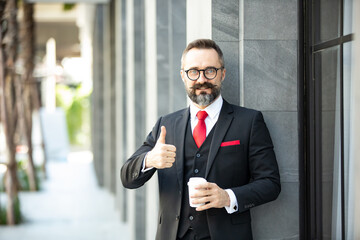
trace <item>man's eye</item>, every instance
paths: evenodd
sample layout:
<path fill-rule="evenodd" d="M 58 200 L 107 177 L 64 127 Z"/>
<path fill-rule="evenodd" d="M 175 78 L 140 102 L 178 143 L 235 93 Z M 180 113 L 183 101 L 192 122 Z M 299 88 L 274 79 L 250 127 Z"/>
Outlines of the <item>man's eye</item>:
<path fill-rule="evenodd" d="M 209 74 L 213 74 L 215 71 L 215 69 L 211 68 L 207 69 L 206 68 L 206 72 Z"/>
<path fill-rule="evenodd" d="M 190 74 L 194 75 L 198 73 L 198 71 L 194 69 L 195 70 L 189 70 L 189 74 Z"/>

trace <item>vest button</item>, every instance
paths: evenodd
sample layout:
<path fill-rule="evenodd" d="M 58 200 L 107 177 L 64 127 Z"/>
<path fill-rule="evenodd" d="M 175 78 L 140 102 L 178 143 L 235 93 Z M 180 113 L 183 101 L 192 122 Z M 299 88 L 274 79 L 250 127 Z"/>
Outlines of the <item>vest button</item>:
<path fill-rule="evenodd" d="M 191 221 L 195 218 L 192 216 L 190 216 L 189 219 Z"/>
<path fill-rule="evenodd" d="M 196 174 L 200 171 L 197 169 L 195 169 L 194 172 Z"/>
<path fill-rule="evenodd" d="M 198 158 L 202 155 L 199 153 L 195 155 L 197 156 L 196 157 Z"/>

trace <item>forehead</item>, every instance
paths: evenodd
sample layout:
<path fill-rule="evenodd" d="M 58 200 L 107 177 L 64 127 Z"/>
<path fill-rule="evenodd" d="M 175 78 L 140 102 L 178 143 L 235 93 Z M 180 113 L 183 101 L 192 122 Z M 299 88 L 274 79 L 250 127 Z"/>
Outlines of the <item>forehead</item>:
<path fill-rule="evenodd" d="M 183 65 L 184 63 L 184 69 L 195 68 L 193 67 L 202 68 L 211 66 L 216 67 L 220 67 L 221 64 L 219 58 L 218 53 L 213 49 L 202 49 L 194 48 L 190 50 L 189 50 L 186 55 L 185 54 Z"/>

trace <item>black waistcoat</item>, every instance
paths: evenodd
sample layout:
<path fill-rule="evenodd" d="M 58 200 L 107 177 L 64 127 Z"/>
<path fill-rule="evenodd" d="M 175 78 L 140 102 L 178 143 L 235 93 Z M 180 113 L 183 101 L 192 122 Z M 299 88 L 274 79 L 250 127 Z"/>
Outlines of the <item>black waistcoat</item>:
<path fill-rule="evenodd" d="M 188 183 L 190 177 L 205 177 L 206 166 L 211 142 L 215 126 L 214 126 L 204 142 L 199 149 L 193 138 L 190 121 L 187 123 L 187 128 L 185 136 L 184 165 L 184 169 L 183 194 L 180 219 L 178 231 L 178 237 L 183 237 L 190 227 L 194 230 L 198 238 L 210 237 L 209 232 L 206 214 L 205 211 L 196 212 L 195 208 L 189 206 L 189 196 L 187 183 Z"/>

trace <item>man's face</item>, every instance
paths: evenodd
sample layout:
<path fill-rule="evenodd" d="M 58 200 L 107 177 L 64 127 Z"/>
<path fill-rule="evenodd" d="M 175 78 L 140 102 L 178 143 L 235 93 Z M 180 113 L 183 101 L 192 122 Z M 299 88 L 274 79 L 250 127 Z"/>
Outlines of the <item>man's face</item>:
<path fill-rule="evenodd" d="M 226 69 L 220 69 L 216 71 L 216 77 L 210 80 L 205 77 L 202 70 L 198 79 L 194 81 L 190 80 L 185 71 L 192 69 L 201 70 L 206 69 L 210 67 L 217 68 L 222 68 L 217 52 L 213 49 L 202 49 L 192 48 L 186 55 L 183 60 L 183 64 L 181 72 L 181 77 L 184 82 L 187 93 L 190 99 L 200 108 L 204 108 L 211 104 L 220 94 L 221 84 L 225 77 Z"/>

